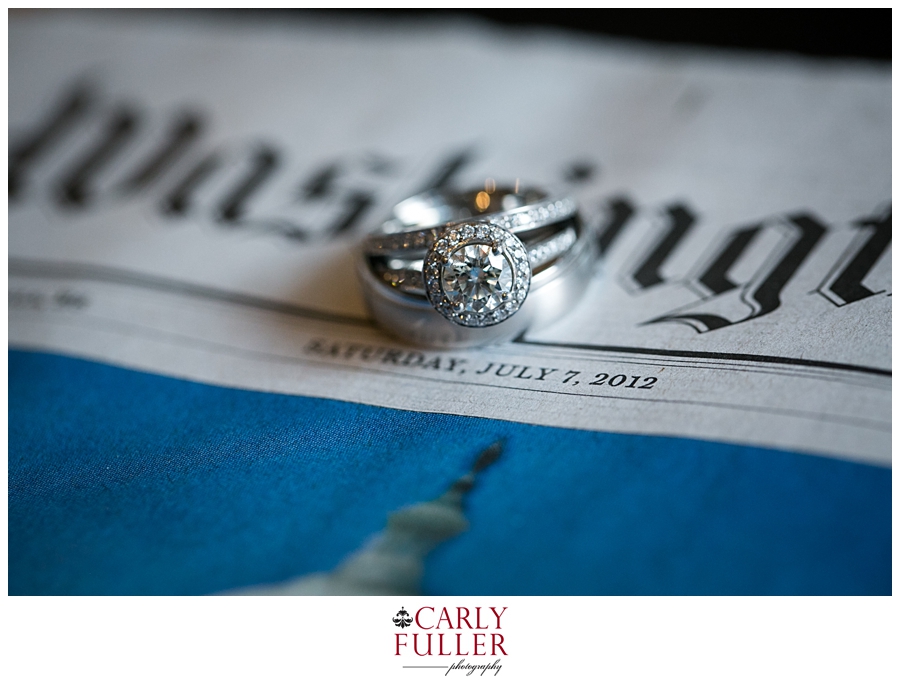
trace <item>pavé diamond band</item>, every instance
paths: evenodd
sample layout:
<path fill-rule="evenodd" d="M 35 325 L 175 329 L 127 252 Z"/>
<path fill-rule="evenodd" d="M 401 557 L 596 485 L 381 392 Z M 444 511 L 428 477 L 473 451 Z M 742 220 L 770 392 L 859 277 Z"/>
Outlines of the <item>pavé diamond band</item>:
<path fill-rule="evenodd" d="M 518 191 L 492 188 L 492 192 L 482 191 L 455 194 L 434 192 L 416 196 L 397 204 L 391 218 L 363 242 L 358 267 L 363 290 L 374 317 L 385 329 L 404 339 L 427 346 L 453 348 L 474 346 L 507 341 L 533 325 L 542 325 L 564 314 L 577 301 L 592 273 L 595 247 L 582 228 L 575 201 L 570 198 L 548 198 L 545 193 L 533 190 Z"/>

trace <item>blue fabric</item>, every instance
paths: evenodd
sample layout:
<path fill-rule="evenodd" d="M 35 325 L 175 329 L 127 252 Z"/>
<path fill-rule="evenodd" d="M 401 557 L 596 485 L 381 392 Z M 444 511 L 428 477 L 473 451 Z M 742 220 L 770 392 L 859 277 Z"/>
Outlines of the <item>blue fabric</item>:
<path fill-rule="evenodd" d="M 425 591 L 441 594 L 675 594 L 738 593 L 889 594 L 891 590 L 891 470 L 795 453 L 683 439 L 611 434 L 522 425 L 493 420 L 393 410 L 343 402 L 213 387 L 54 355 L 13 351 L 9 352 L 9 593 L 14 594 L 198 594 L 329 570 L 381 528 L 389 511 L 437 496 L 470 467 L 479 451 L 499 438 L 505 440 L 504 454 L 481 477 L 466 504 L 471 530 L 439 547 L 428 559 Z"/>

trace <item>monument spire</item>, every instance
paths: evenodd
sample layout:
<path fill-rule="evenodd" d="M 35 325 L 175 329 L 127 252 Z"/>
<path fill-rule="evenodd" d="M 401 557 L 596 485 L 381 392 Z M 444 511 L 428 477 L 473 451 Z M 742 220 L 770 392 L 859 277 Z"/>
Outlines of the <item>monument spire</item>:
<path fill-rule="evenodd" d="M 331 572 L 306 575 L 280 583 L 253 587 L 233 593 L 264 595 L 412 595 L 421 593 L 425 557 L 435 548 L 445 541 L 467 531 L 469 524 L 463 512 L 464 497 L 473 488 L 478 474 L 498 459 L 502 450 L 502 442 L 496 442 L 483 451 L 476 460 L 471 470 L 451 484 L 449 488 L 435 499 L 405 507 L 389 514 L 386 526 L 360 549 L 350 555 Z"/>

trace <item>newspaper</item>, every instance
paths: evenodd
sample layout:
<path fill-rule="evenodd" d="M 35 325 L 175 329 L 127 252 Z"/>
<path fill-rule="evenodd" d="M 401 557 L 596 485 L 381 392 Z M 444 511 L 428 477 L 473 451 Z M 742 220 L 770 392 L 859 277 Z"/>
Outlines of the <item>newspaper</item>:
<path fill-rule="evenodd" d="M 12 347 L 55 351 L 156 373 L 226 386 L 569 428 L 689 437 L 772 447 L 891 466 L 891 76 L 889 66 L 641 46 L 540 31 L 508 34 L 476 24 L 361 25 L 309 19 L 284 26 L 152 16 L 57 14 L 12 17 L 9 35 L 9 342 Z M 559 323 L 502 346 L 451 352 L 417 349 L 394 339 L 371 322 L 354 277 L 353 250 L 397 201 L 429 187 L 477 187 L 489 179 L 558 188 L 575 195 L 603 253 L 588 293 Z"/>

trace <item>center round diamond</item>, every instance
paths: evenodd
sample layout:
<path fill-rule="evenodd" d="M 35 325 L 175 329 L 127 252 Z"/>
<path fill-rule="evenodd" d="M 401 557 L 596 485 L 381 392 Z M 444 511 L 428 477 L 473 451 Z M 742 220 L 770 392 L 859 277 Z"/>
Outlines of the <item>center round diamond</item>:
<path fill-rule="evenodd" d="M 473 313 L 485 313 L 500 307 L 508 297 L 513 285 L 513 268 L 501 250 L 494 251 L 492 245 L 475 243 L 466 245 L 451 253 L 448 260 L 444 265 L 441 278 L 444 292 L 452 307 L 462 312 Z"/>
<path fill-rule="evenodd" d="M 427 299 L 438 313 L 456 325 L 479 328 L 500 324 L 518 311 L 525 301 L 531 283 L 531 269 L 525 247 L 515 235 L 495 224 L 456 224 L 440 233 L 423 260 L 423 273 Z"/>

